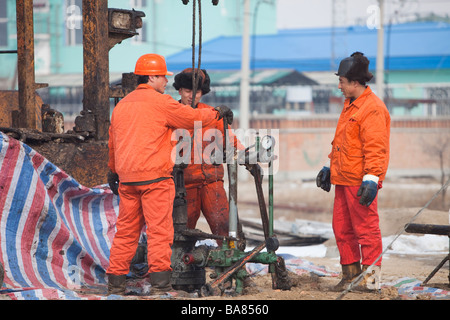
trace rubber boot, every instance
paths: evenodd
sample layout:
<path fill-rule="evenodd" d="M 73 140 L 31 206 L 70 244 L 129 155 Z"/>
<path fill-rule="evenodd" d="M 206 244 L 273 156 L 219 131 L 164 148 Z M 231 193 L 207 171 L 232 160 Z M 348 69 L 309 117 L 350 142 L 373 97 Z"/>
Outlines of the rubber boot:
<path fill-rule="evenodd" d="M 126 285 L 126 275 L 115 275 L 109 274 L 108 277 L 108 295 L 114 294 L 119 295 L 125 295 Z"/>
<path fill-rule="evenodd" d="M 341 265 L 342 269 L 342 278 L 340 282 L 335 286 L 334 286 L 332 290 L 335 291 L 341 291 L 346 290 L 348 286 L 357 276 L 361 274 L 361 266 L 359 261 L 348 265 Z"/>
<path fill-rule="evenodd" d="M 164 271 L 160 272 L 154 272 L 149 274 L 150 278 L 151 289 L 150 293 L 153 295 L 164 294 L 170 291 L 172 291 L 171 280 L 171 271 Z"/>
<path fill-rule="evenodd" d="M 363 272 L 367 271 L 360 283 L 354 288 L 357 291 L 362 291 L 366 292 L 375 291 L 380 289 L 381 267 L 379 266 L 370 266 L 370 269 L 368 265 L 363 265 L 362 268 L 362 272 Z"/>

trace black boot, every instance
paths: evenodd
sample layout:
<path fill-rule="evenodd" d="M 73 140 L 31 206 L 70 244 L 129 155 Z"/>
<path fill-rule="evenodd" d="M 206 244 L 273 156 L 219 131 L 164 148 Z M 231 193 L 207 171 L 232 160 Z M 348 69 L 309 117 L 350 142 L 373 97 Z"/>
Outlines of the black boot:
<path fill-rule="evenodd" d="M 171 271 L 163 271 L 161 272 L 156 272 L 150 273 L 151 294 L 164 294 L 170 291 L 172 291 L 171 280 Z"/>
<path fill-rule="evenodd" d="M 355 278 L 361 274 L 361 267 L 360 262 L 356 262 L 348 265 L 342 265 L 342 278 L 340 282 L 335 286 L 332 289 L 332 291 L 341 291 L 346 290 L 348 286 Z"/>
<path fill-rule="evenodd" d="M 113 294 L 119 295 L 123 295 L 125 294 L 126 286 L 126 275 L 115 275 L 109 274 L 108 277 L 108 295 Z"/>

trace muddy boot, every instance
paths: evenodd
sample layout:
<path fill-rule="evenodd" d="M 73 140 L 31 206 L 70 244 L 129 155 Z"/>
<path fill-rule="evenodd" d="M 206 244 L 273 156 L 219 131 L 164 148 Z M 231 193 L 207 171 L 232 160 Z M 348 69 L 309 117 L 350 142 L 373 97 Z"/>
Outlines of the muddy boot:
<path fill-rule="evenodd" d="M 381 267 L 379 266 L 373 266 L 363 265 L 362 268 L 362 272 L 368 271 L 367 272 L 363 278 L 357 286 L 355 286 L 354 290 L 367 292 L 376 291 L 380 289 Z"/>
<path fill-rule="evenodd" d="M 108 295 L 114 294 L 117 295 L 125 295 L 126 285 L 126 275 L 115 275 L 109 274 L 108 277 Z"/>
<path fill-rule="evenodd" d="M 342 278 L 340 282 L 335 286 L 332 289 L 332 291 L 342 291 L 346 289 L 347 289 L 348 285 L 360 274 L 361 274 L 361 267 L 360 262 L 355 262 L 355 263 L 347 265 L 342 265 Z"/>
<path fill-rule="evenodd" d="M 153 295 L 157 295 L 164 294 L 168 292 L 173 291 L 172 289 L 171 282 L 171 271 L 164 271 L 160 272 L 156 272 L 150 273 L 150 279 L 151 289 L 150 294 Z"/>

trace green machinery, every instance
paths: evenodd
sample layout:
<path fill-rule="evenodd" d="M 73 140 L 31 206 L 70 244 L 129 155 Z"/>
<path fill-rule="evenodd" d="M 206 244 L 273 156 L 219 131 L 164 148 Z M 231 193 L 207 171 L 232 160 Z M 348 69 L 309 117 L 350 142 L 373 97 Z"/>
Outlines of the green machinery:
<path fill-rule="evenodd" d="M 174 172 L 176 195 L 174 205 L 174 227 L 175 233 L 172 257 L 172 284 L 174 288 L 190 292 L 198 289 L 203 296 L 214 295 L 221 295 L 228 288 L 233 288 L 234 279 L 234 294 L 241 294 L 244 287 L 244 280 L 248 275 L 244 267 L 247 262 L 254 262 L 268 264 L 272 279 L 272 287 L 276 289 L 289 290 L 291 286 L 283 258 L 275 254 L 278 247 L 278 241 L 273 232 L 273 167 L 275 139 L 271 136 L 267 135 L 261 138 L 257 134 L 255 144 L 246 149 L 237 160 L 233 155 L 226 156 L 229 182 L 229 202 L 230 206 L 229 219 L 229 237 L 224 237 L 186 228 L 187 214 L 183 173 L 183 165 L 175 165 Z M 237 170 L 238 162 L 246 167 L 251 173 L 255 182 L 265 240 L 249 252 L 245 252 L 245 240 L 242 232 L 237 213 Z M 269 176 L 268 180 L 269 208 L 268 213 L 262 187 L 262 170 L 258 163 L 268 163 Z M 207 238 L 222 240 L 221 248 L 209 247 L 205 245 L 195 247 L 196 241 Z M 212 268 L 211 282 L 206 283 L 205 267 Z M 228 143 L 225 137 L 225 146 Z M 267 252 L 261 252 L 264 248 Z"/>

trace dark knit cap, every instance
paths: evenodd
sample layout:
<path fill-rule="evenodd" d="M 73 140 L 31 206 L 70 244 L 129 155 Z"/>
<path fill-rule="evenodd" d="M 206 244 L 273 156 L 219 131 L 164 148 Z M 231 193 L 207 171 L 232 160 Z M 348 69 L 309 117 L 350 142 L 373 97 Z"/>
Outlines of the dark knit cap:
<path fill-rule="evenodd" d="M 193 69 L 192 68 L 187 68 L 180 73 L 175 76 L 173 86 L 177 90 L 184 88 L 189 89 L 193 89 L 192 80 L 192 74 L 193 70 L 197 75 L 197 68 Z M 203 95 L 204 95 L 210 92 L 210 78 L 205 69 L 201 69 L 198 73 L 198 83 L 197 90 L 201 90 Z"/>

